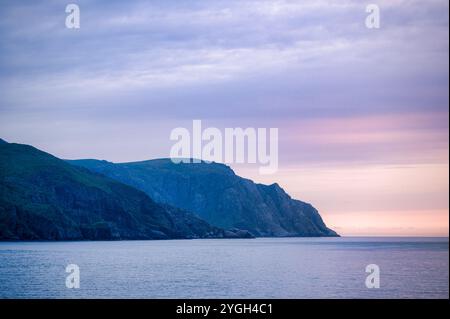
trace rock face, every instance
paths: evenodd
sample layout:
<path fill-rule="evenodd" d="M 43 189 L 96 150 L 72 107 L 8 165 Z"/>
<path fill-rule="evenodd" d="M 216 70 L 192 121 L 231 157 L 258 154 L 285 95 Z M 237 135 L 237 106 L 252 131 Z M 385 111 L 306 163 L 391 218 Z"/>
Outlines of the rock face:
<path fill-rule="evenodd" d="M 156 201 L 162 203 L 166 203 L 193 212 L 211 224 L 225 229 L 232 228 L 245 229 L 257 236 L 338 236 L 335 232 L 326 227 L 316 209 L 308 203 L 293 199 L 277 184 L 268 185 L 256 184 L 250 180 L 239 177 L 226 165 L 214 163 L 185 163 L 175 164 L 168 158 L 148 161 L 116 164 L 104 161 L 94 160 L 82 160 L 70 161 L 73 165 L 81 166 L 105 175 L 143 191 Z"/>
<path fill-rule="evenodd" d="M 123 239 L 145 239 L 250 237 L 250 234 L 234 230 L 227 231 L 210 225 L 193 214 L 170 206 L 156 203 L 143 192 L 110 178 L 70 164 L 49 154 L 27 145 L 13 144 L 0 140 L 0 240 L 74 240 L 83 239 L 100 240 Z"/>

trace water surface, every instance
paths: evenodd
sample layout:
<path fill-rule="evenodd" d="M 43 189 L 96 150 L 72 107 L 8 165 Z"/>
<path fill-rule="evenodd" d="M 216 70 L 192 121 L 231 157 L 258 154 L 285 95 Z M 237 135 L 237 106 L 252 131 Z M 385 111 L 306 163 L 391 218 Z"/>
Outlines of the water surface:
<path fill-rule="evenodd" d="M 449 263 L 449 251 L 448 238 L 348 238 L 280 238 L 193 240 L 86 242 L 30 242 L 0 243 L 0 298 L 6 298 L 448 298 Z M 368 264 L 377 264 L 380 268 L 381 288 L 368 290 L 365 285 L 366 274 L 365 269 Z M 65 267 L 69 264 L 78 264 L 81 276 L 80 289 L 68 289 L 65 285 L 66 276 Z"/>

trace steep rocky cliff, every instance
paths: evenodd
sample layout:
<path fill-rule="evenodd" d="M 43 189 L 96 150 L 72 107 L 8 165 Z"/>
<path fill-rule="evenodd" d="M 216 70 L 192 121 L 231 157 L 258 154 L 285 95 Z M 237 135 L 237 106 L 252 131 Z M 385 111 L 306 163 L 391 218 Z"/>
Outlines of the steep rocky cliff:
<path fill-rule="evenodd" d="M 87 239 L 99 240 L 122 239 L 151 239 L 249 237 L 248 233 L 236 230 L 227 231 L 210 225 L 192 214 L 177 208 L 156 203 L 143 192 L 115 180 L 80 167 L 77 167 L 28 145 L 12 144 L 0 140 L 0 240 L 64 240 Z"/>
<path fill-rule="evenodd" d="M 248 230 L 257 236 L 338 236 L 335 232 L 326 227 L 318 212 L 312 205 L 292 198 L 277 184 L 267 185 L 257 184 L 248 179 L 239 177 L 226 165 L 214 163 L 185 163 L 175 164 L 168 158 L 148 161 L 116 164 L 104 161 L 94 160 L 84 160 L 70 161 L 73 165 L 81 166 L 105 175 L 143 191 L 156 201 L 161 203 L 165 203 L 194 212 L 202 218 L 213 225 L 225 228 L 235 227 Z"/>

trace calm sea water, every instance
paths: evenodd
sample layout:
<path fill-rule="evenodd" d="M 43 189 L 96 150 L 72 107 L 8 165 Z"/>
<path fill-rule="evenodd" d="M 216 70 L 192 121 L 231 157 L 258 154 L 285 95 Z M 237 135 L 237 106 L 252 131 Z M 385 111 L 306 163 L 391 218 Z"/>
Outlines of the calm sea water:
<path fill-rule="evenodd" d="M 0 243 L 0 298 L 7 298 L 449 298 L 449 238 L 261 238 L 244 240 L 193 240 L 147 241 L 83 242 L 42 242 Z M 365 267 L 369 264 L 377 264 L 380 268 L 380 289 L 368 289 L 365 285 Z M 77 264 L 80 269 L 80 289 L 68 289 L 65 285 L 66 276 L 65 267 L 69 264 Z"/>

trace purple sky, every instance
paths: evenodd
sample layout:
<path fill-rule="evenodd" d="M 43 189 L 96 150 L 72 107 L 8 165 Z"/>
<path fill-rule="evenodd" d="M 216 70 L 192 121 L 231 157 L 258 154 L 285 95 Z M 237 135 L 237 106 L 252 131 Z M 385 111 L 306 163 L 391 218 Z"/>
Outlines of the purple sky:
<path fill-rule="evenodd" d="M 64 23 L 66 17 L 64 1 L 1 1 L 0 11 L 0 137 L 8 141 L 30 144 L 64 158 L 99 158 L 114 161 L 129 161 L 168 156 L 172 143 L 169 139 L 170 130 L 178 126 L 191 127 L 193 119 L 201 119 L 205 126 L 226 127 L 278 127 L 280 131 L 280 174 L 267 177 L 258 176 L 251 167 L 235 167 L 241 174 L 263 182 L 277 182 L 294 196 L 311 202 L 321 211 L 327 222 L 345 234 L 397 234 L 448 235 L 448 197 L 449 31 L 448 0 L 408 1 L 369 1 L 379 5 L 381 10 L 381 29 L 366 29 L 365 1 L 75 1 L 81 9 L 81 28 L 77 30 L 66 29 Z M 375 221 L 376 214 L 385 218 Z M 404 220 L 415 220 L 406 226 Z"/>

